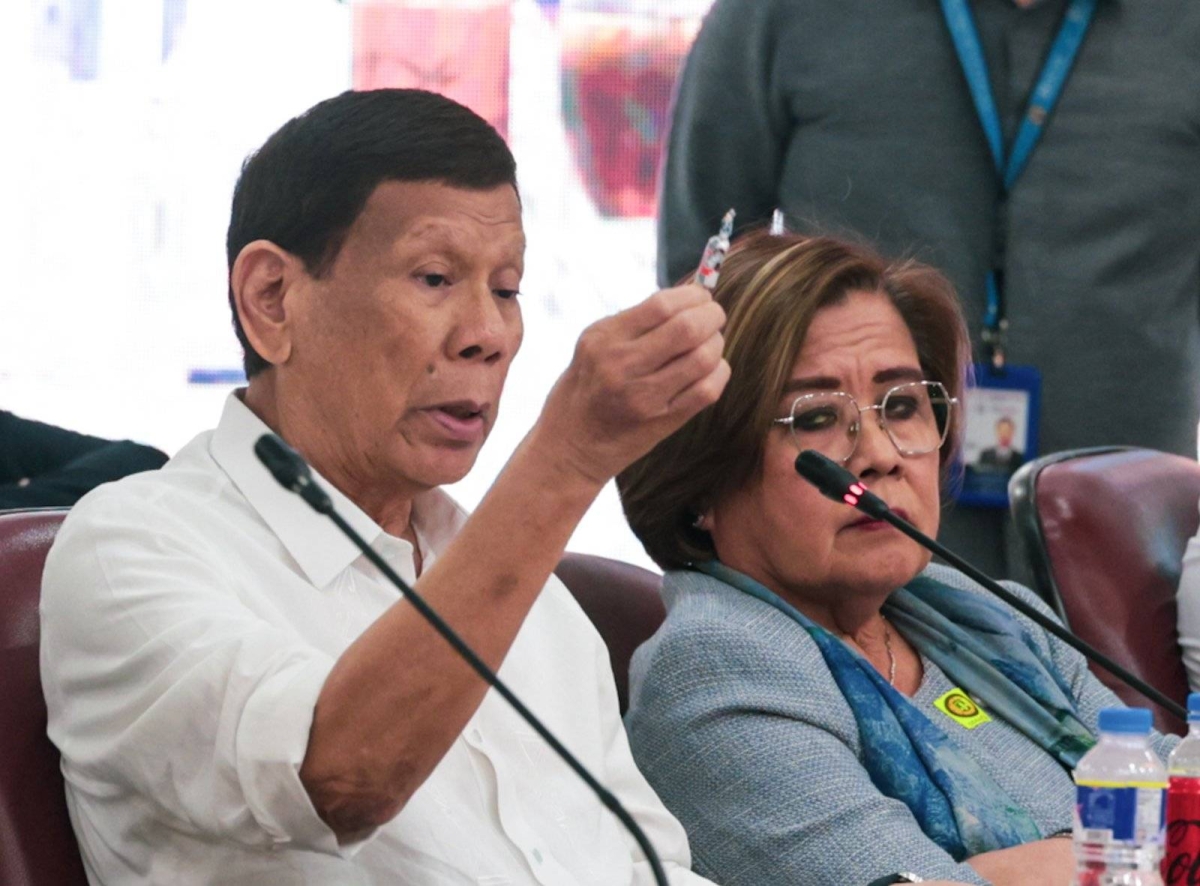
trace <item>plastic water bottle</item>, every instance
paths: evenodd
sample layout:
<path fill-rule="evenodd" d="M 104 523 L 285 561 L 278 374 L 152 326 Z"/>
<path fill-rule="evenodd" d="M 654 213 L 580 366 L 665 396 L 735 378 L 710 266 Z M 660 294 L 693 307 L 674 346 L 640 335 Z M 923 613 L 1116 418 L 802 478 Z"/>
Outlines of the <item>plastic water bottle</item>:
<path fill-rule="evenodd" d="M 1149 710 L 1137 708 L 1113 708 L 1100 711 L 1098 744 L 1081 759 L 1074 772 L 1077 789 L 1076 811 L 1073 831 L 1078 886 L 1163 886 L 1160 872 L 1167 770 L 1148 745 L 1152 719 Z"/>
<path fill-rule="evenodd" d="M 1171 754 L 1168 762 L 1169 784 L 1166 811 L 1166 841 L 1162 877 L 1166 884 L 1200 884 L 1200 693 L 1191 693 L 1188 698 L 1188 733 Z"/>

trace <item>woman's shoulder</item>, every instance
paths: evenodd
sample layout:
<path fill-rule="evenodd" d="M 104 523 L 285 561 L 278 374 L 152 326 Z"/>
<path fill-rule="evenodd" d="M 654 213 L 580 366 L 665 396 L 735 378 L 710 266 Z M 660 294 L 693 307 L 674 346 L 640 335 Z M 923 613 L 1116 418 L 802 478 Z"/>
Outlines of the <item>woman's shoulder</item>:
<path fill-rule="evenodd" d="M 919 574 L 923 577 L 932 579 L 957 590 L 967 591 L 988 599 L 999 600 L 993 593 L 960 570 L 943 564 L 931 563 Z M 1053 615 L 1052 611 L 1042 598 L 1032 589 L 1018 582 L 1009 580 L 1000 580 L 999 584 L 1027 604 L 1031 605 L 1044 614 Z"/>
<path fill-rule="evenodd" d="M 717 579 L 696 571 L 668 571 L 664 576 L 662 592 L 667 614 L 662 626 L 652 639 L 670 654 L 696 654 L 706 658 L 718 649 L 745 659 L 763 655 L 820 655 L 816 645 L 805 629 L 771 606 Z"/>
<path fill-rule="evenodd" d="M 1050 635 L 1043 627 L 964 573 L 950 566 L 932 563 L 922 571 L 918 577 L 933 580 L 954 590 L 968 592 L 1000 607 L 1018 622 L 1032 636 L 1037 638 L 1043 648 L 1048 648 L 1052 643 Z M 998 583 L 1024 604 L 1057 622 L 1059 618 L 1035 591 L 1015 581 L 1005 580 Z"/>
<path fill-rule="evenodd" d="M 806 629 L 769 605 L 700 573 L 669 572 L 664 578 L 663 592 L 668 616 L 656 634 L 636 651 L 631 664 L 631 715 L 637 709 L 654 711 L 655 719 L 669 712 L 672 721 L 710 715 L 714 710 L 753 708 L 805 719 L 816 712 L 827 711 L 841 696 L 817 646 Z"/>

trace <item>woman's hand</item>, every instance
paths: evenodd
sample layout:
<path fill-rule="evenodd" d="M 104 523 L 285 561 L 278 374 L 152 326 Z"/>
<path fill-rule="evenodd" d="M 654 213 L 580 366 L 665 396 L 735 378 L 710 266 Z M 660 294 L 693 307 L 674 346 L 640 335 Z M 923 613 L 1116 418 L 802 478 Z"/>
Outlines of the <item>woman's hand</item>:
<path fill-rule="evenodd" d="M 982 876 L 997 886 L 1066 886 L 1071 883 L 1074 871 L 1074 862 L 1071 839 L 1050 838 L 1035 842 L 981 854 L 968 859 L 968 863 Z"/>

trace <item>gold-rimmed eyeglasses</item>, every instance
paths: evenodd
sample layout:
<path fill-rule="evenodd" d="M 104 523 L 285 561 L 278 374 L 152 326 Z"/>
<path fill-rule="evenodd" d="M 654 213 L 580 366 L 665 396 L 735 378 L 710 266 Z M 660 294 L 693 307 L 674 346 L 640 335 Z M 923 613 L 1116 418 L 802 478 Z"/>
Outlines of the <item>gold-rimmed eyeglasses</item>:
<path fill-rule="evenodd" d="M 800 450 L 813 449 L 842 464 L 848 461 L 856 449 L 864 413 L 877 410 L 879 424 L 902 456 L 922 455 L 939 449 L 948 437 L 953 409 L 957 402 L 939 381 L 916 381 L 891 387 L 875 406 L 861 407 L 851 395 L 842 391 L 820 392 L 801 395 L 794 400 L 788 415 L 774 420 L 773 424 L 787 425 Z"/>

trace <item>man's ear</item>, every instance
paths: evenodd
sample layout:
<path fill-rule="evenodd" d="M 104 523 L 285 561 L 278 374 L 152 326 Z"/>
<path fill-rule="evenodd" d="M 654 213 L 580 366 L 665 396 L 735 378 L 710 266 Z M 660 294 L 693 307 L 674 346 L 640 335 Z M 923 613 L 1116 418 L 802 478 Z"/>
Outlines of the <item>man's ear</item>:
<path fill-rule="evenodd" d="M 304 273 L 303 263 L 295 256 L 268 240 L 255 240 L 243 247 L 235 260 L 230 279 L 234 302 L 246 338 L 257 353 L 271 365 L 284 364 L 290 355 L 293 345 L 289 320 L 289 305 L 286 298 L 290 288 L 299 283 Z"/>

